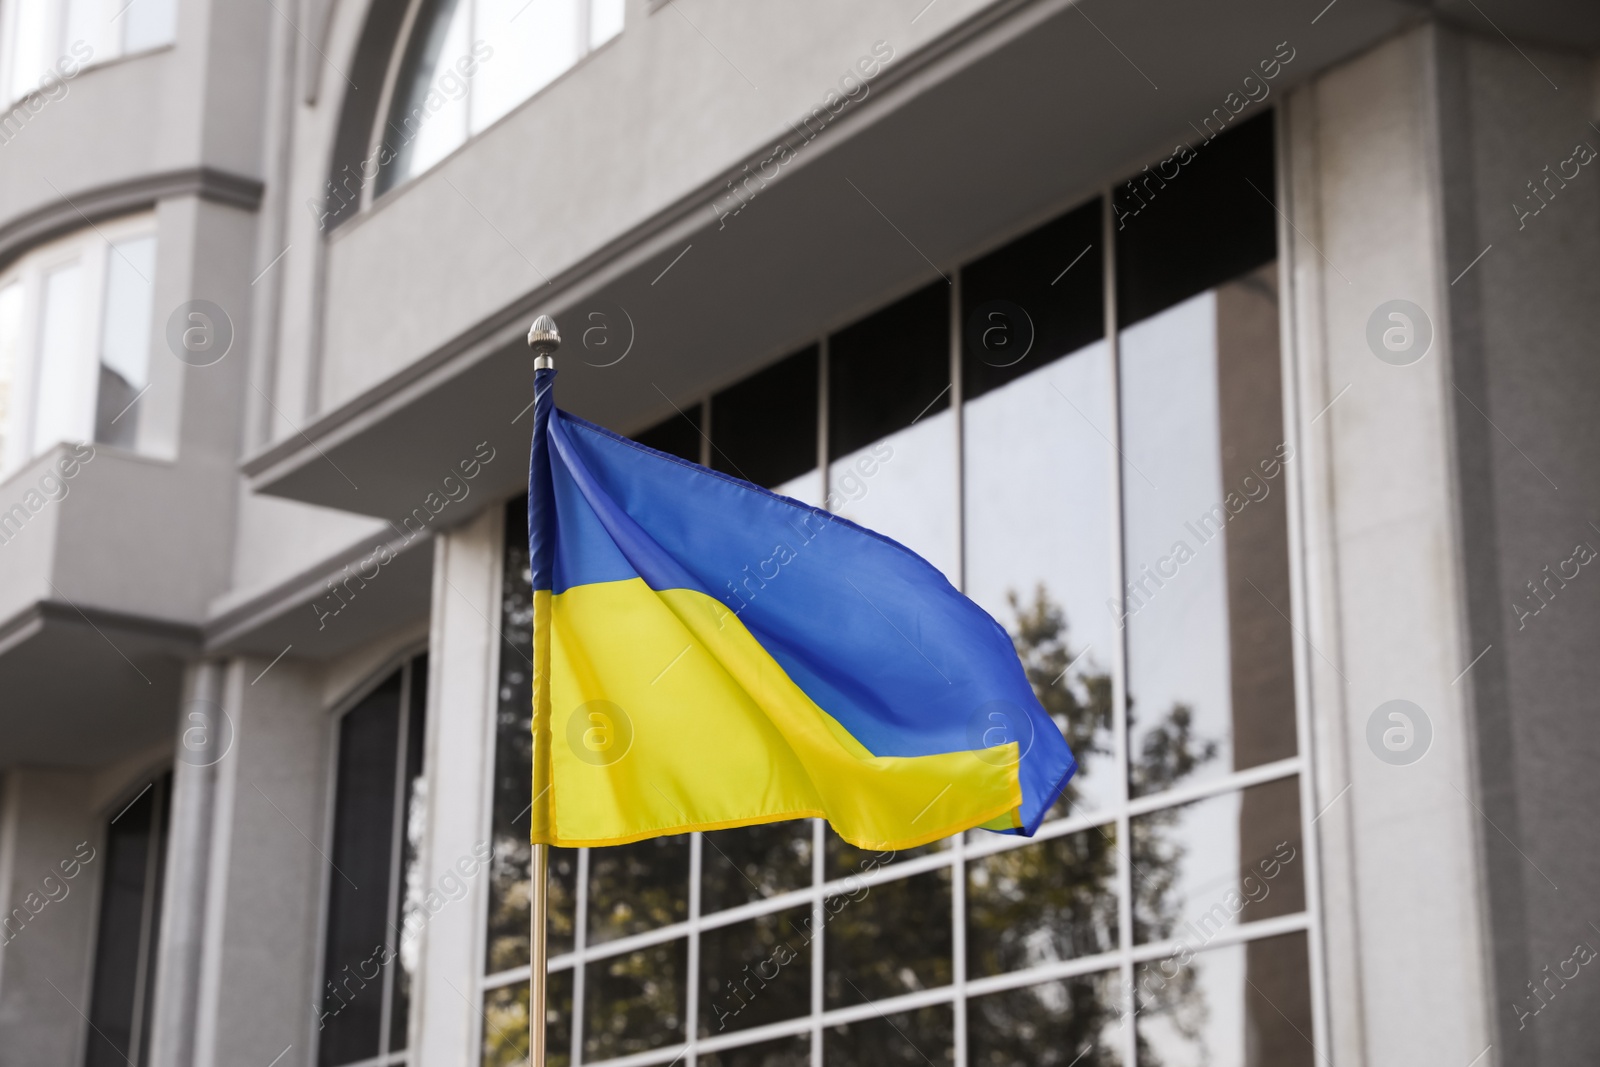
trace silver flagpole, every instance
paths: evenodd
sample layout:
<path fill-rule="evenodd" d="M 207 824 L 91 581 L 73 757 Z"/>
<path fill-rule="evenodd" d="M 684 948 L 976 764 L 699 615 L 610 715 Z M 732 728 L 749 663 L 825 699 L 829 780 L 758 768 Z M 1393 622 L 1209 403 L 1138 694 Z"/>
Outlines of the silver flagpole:
<path fill-rule="evenodd" d="M 530 882 L 530 963 L 529 1045 L 528 1064 L 532 1067 L 543 1067 L 546 1060 L 547 910 L 548 845 L 534 843 L 531 847 Z M 553 369 L 553 354 L 560 346 L 560 336 L 554 320 L 541 314 L 532 324 L 526 341 L 534 354 L 534 370 Z M 534 669 L 548 672 L 548 661 L 546 656 Z M 538 757 L 538 738 L 533 746 L 534 759 Z M 536 816 L 530 809 L 530 825 Z"/>

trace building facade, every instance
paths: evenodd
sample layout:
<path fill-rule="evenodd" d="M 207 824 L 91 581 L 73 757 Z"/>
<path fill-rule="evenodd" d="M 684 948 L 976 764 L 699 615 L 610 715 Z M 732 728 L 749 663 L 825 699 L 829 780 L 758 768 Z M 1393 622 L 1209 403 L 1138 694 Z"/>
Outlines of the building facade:
<path fill-rule="evenodd" d="M 1595 330 L 1600 320 L 1600 16 L 1581 5 L 992 0 L 746 5 L 650 0 L 0 0 L 0 1065 L 510 1065 L 527 1061 L 531 607 L 524 509 L 533 366 L 522 335 L 541 312 L 560 324 L 558 404 L 640 441 L 862 523 L 916 549 L 1003 625 L 1082 769 L 1033 840 L 976 832 L 897 854 L 856 851 L 817 820 L 685 835 L 609 849 L 555 850 L 551 863 L 549 1063 L 627 1065 L 1566 1065 L 1600 1060 L 1600 789 L 1592 715 L 1600 600 L 1584 575 L 1600 544 Z M 729 574 L 725 600 L 778 594 L 785 545 Z"/>

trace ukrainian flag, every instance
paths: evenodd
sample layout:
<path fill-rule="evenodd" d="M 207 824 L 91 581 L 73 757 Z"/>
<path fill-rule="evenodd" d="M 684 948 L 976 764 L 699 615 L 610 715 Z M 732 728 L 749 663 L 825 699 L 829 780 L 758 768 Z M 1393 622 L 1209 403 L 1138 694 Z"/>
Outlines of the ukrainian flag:
<path fill-rule="evenodd" d="M 553 407 L 554 370 L 538 370 L 528 506 L 535 621 L 533 842 L 565 846 L 613 845 L 660 835 L 811 817 L 825 817 L 847 842 L 868 849 L 905 849 L 975 826 L 1032 834 L 1077 767 L 1068 745 L 1034 696 L 1006 631 L 906 547 L 828 513 L 638 444 Z"/>

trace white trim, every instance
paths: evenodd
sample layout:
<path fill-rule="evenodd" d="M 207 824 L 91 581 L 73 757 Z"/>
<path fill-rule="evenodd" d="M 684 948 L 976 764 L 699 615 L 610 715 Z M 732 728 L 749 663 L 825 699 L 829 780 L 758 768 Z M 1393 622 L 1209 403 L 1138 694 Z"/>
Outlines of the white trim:
<path fill-rule="evenodd" d="M 1297 740 L 1300 768 L 1299 795 L 1301 811 L 1305 906 L 1308 915 L 1307 940 L 1313 1031 L 1311 1037 L 1315 1059 L 1331 1064 L 1327 978 L 1322 916 L 1322 877 L 1320 837 L 1313 823 L 1321 809 L 1313 724 L 1314 700 L 1309 670 L 1311 614 L 1308 602 L 1307 522 L 1301 472 L 1299 464 L 1286 464 L 1285 480 L 1290 596 L 1289 610 L 1296 630 L 1292 643 Z M 1289 120 L 1287 108 L 1273 108 L 1277 216 L 1279 331 L 1283 433 L 1298 458 L 1308 455 L 1300 419 L 1301 368 L 1291 220 L 1295 212 L 1293 173 L 1290 165 Z"/>

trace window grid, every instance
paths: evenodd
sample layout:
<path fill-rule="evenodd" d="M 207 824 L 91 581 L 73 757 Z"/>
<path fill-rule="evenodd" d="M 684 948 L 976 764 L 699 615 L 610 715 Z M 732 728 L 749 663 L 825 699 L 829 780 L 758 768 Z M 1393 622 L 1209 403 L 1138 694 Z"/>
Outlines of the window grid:
<path fill-rule="evenodd" d="M 967 1067 L 967 1004 L 972 998 L 1078 976 L 1114 972 L 1118 975 L 1117 1010 L 1121 1012 L 1122 1064 L 1136 1067 L 1138 1031 L 1130 1022 L 1136 965 L 1170 958 L 1186 944 L 1178 937 L 1134 943 L 1132 829 L 1134 818 L 1293 777 L 1299 785 L 1301 846 L 1305 864 L 1305 906 L 1300 912 L 1235 924 L 1213 934 L 1200 949 L 1209 951 L 1293 933 L 1306 934 L 1316 1055 L 1322 1056 L 1326 1035 L 1316 840 L 1311 831 L 1314 791 L 1307 752 L 1311 741 L 1301 639 L 1293 641 L 1297 743 L 1296 755 L 1135 798 L 1128 795 L 1127 630 L 1119 626 L 1108 663 L 1112 693 L 1112 751 L 1106 765 L 1117 767 L 1115 800 L 1102 809 L 1049 819 L 1031 839 L 996 834 L 970 841 L 965 833 L 946 840 L 936 852 L 890 863 L 852 876 L 870 888 L 945 868 L 951 875 L 952 981 L 949 985 L 828 1009 L 825 1001 L 826 935 L 812 939 L 810 1014 L 725 1034 L 699 1036 L 700 934 L 810 903 L 814 930 L 826 931 L 825 899 L 846 891 L 847 878 L 826 878 L 826 823 L 812 818 L 812 885 L 707 914 L 701 912 L 702 833 L 690 834 L 689 911 L 688 920 L 589 947 L 587 927 L 589 849 L 578 849 L 574 907 L 574 949 L 548 959 L 548 972 L 573 971 L 571 1064 L 639 1067 L 680 1062 L 695 1067 L 698 1057 L 788 1037 L 809 1036 L 811 1067 L 823 1067 L 823 1034 L 830 1028 L 930 1006 L 952 1006 L 954 1067 Z M 971 979 L 966 975 L 967 862 L 1093 829 L 1114 826 L 1119 939 L 1114 949 Z M 591 963 L 682 939 L 688 940 L 683 1005 L 684 1040 L 634 1054 L 599 1060 L 584 1060 L 585 968 Z M 1105 334 L 1112 369 L 1109 394 L 1112 546 L 1109 574 L 1113 595 L 1125 586 L 1123 473 L 1113 186 L 1101 191 Z M 966 557 L 960 270 L 951 270 L 951 377 L 958 541 L 956 585 L 961 588 Z M 823 500 L 830 492 L 828 438 L 828 335 L 818 338 L 818 462 Z M 1303 576 L 1300 570 L 1298 496 L 1289 477 L 1290 578 L 1295 596 L 1291 609 L 1299 619 Z M 478 995 L 530 980 L 526 965 L 485 976 Z M 1299 425 L 1290 404 L 1294 379 L 1286 370 L 1283 386 L 1286 438 L 1297 441 Z M 711 403 L 703 396 L 702 462 L 709 465 Z M 1291 328 L 1284 324 L 1280 352 L 1285 368 L 1292 366 Z M 1278 249 L 1285 248 L 1280 219 Z"/>

